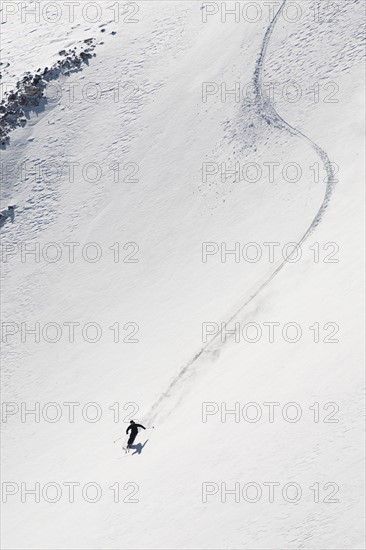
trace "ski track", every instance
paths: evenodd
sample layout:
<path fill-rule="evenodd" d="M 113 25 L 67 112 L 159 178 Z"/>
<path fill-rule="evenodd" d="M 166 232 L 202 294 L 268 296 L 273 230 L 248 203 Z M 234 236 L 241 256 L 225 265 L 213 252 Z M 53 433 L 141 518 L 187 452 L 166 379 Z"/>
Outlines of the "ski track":
<path fill-rule="evenodd" d="M 284 0 L 267 28 L 256 64 L 253 81 L 255 90 L 257 110 L 259 115 L 268 120 L 276 127 L 287 131 L 292 135 L 300 138 L 313 148 L 321 159 L 327 175 L 327 183 L 324 198 L 312 222 L 297 244 L 299 248 L 312 233 L 321 221 L 328 205 L 335 186 L 333 167 L 326 152 L 310 138 L 300 131 L 289 124 L 281 117 L 265 94 L 263 87 L 263 72 L 265 59 L 268 47 L 273 31 L 287 1 Z M 187 373 L 194 374 L 189 370 L 206 351 L 216 352 L 224 346 L 224 342 L 216 343 L 221 334 L 221 330 L 191 358 L 180 370 L 169 385 L 152 406 L 146 417 L 151 422 L 158 416 L 160 406 L 165 400 L 170 398 L 177 385 L 181 383 Z M 230 318 L 225 321 L 227 325 L 240 315 L 247 305 L 253 301 L 272 281 L 285 266 L 296 250 L 295 248 L 275 270 L 259 287 L 233 314 Z"/>

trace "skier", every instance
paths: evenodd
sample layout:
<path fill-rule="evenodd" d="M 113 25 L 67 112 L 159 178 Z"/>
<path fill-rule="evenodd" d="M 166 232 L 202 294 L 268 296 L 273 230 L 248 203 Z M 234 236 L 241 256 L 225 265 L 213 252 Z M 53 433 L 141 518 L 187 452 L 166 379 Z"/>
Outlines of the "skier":
<path fill-rule="evenodd" d="M 143 425 L 137 424 L 132 420 L 130 422 L 130 426 L 129 426 L 126 431 L 126 435 L 131 429 L 131 433 L 127 443 L 127 449 L 130 449 L 138 433 L 138 428 L 143 428 L 144 430 L 146 429 Z"/>

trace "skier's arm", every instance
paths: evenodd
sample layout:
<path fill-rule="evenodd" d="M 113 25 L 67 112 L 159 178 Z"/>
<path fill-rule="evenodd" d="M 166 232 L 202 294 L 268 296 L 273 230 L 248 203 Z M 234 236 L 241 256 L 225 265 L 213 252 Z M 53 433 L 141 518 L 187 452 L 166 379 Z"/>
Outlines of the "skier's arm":
<path fill-rule="evenodd" d="M 137 424 L 135 425 L 138 427 L 140 427 L 144 429 L 145 430 L 146 429 L 143 425 Z"/>
<path fill-rule="evenodd" d="M 128 433 L 131 428 L 131 426 L 127 426 L 129 427 L 126 429 L 126 434 L 128 434 Z"/>

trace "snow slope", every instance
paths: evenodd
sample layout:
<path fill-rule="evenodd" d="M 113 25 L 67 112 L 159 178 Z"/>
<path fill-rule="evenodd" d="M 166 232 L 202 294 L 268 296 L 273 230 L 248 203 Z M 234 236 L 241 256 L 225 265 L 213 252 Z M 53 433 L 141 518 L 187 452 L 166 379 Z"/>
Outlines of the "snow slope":
<path fill-rule="evenodd" d="M 319 18 L 305 0 L 297 22 L 287 4 L 275 2 L 270 17 L 262 1 L 259 21 L 221 19 L 222 2 L 216 14 L 206 16 L 213 6 L 191 1 L 146 1 L 137 3 L 138 12 L 116 20 L 111 1 L 100 3 L 101 19 L 91 24 L 77 9 L 73 22 L 65 14 L 55 23 L 12 15 L 3 24 L 3 58 L 10 62 L 3 79 L 19 79 L 23 72 L 54 64 L 60 50 L 76 46 L 89 37 L 97 38 L 96 56 L 82 72 L 60 77 L 57 100 L 50 96 L 47 105 L 11 135 L 11 143 L 2 153 L 2 207 L 16 203 L 14 220 L 7 219 L 2 225 L 3 353 L 2 388 L 3 412 L 2 436 L 2 479 L 16 488 L 2 505 L 3 548 L 112 549 L 363 549 L 363 405 L 362 308 L 364 117 L 362 54 L 363 2 L 321 3 Z M 257 243 L 263 253 L 258 262 L 221 260 L 219 252 L 202 261 L 202 243 L 226 243 L 229 250 L 236 244 Z M 257 343 L 217 335 L 202 341 L 203 322 L 214 328 L 224 321 L 229 329 L 254 322 L 263 332 Z M 132 417 L 152 428 L 138 436 L 140 454 L 124 456 L 118 441 Z M 57 503 L 22 495 L 22 481 L 28 487 L 56 483 L 63 491 Z M 56 402 L 63 416 L 55 422 L 20 415 L 21 402 L 30 408 Z M 97 483 L 103 492 L 97 503 L 87 502 L 78 488 L 70 504 L 66 482 Z M 256 423 L 242 415 L 221 417 L 222 402 L 230 409 L 254 402 L 247 415 L 260 408 L 262 416 Z M 289 242 L 301 243 L 302 259 L 287 263 L 279 252 Z M 229 489 L 255 482 L 247 499 L 229 494 L 223 503 L 221 482 Z M 287 342 L 280 331 L 288 323 L 296 323 L 303 333 L 297 342 Z M 97 402 L 102 418 L 89 423 L 81 414 L 82 405 Z M 219 167 L 226 164 L 227 169 L 249 167 L 246 179 L 222 178 Z M 232 90 L 236 83 L 253 91 L 244 97 L 219 96 L 223 85 Z M 302 408 L 298 423 L 280 414 L 287 402 Z M 301 168 L 301 175 L 295 183 L 282 171 L 290 162 Z M 285 95 L 282 87 L 292 82 L 302 92 L 299 101 Z M 216 83 L 218 91 L 202 100 L 202 83 Z M 273 343 L 269 343 L 267 326 L 272 322 L 281 323 Z M 70 422 L 65 403 L 78 402 L 75 422 Z M 268 420 L 268 402 L 279 403 L 273 423 Z M 279 243 L 273 261 L 268 261 L 268 242 Z M 278 482 L 273 503 L 268 498 L 268 482 Z M 40 325 L 39 341 L 23 330 Z M 268 178 L 267 163 L 277 163 L 273 182 Z M 268 98 L 268 83 L 276 83 L 281 91 Z M 110 487 L 119 482 L 121 493 L 117 503 Z M 114 422 L 112 404 L 120 403 L 119 422 Z M 256 182 L 251 169 L 259 165 L 263 173 Z M 320 341 L 314 343 L 314 323 L 319 323 Z M 77 243 L 73 262 L 66 243 Z M 297 502 L 292 502 L 294 486 L 303 491 Z M 314 403 L 319 403 L 320 421 L 314 422 Z M 25 248 L 40 250 L 39 256 L 25 255 Z M 70 342 L 69 323 L 79 323 Z M 97 89 L 103 92 L 95 101 L 87 95 Z M 204 402 L 213 413 L 203 421 Z M 287 500 L 281 490 L 293 482 Z M 254 486 L 263 492 L 253 503 Z M 96 249 L 101 255 L 99 262 L 90 260 Z M 62 253 L 58 261 L 50 261 L 55 250 Z M 324 502 L 335 490 L 337 502 Z M 204 169 L 218 171 L 204 180 Z M 203 499 L 204 486 L 215 493 Z M 89 323 L 97 324 L 86 333 L 81 330 Z M 115 341 L 117 322 L 120 328 L 120 342 Z M 99 327 L 99 341 L 93 342 L 95 328 Z M 313 495 L 318 482 L 320 503 Z M 241 10 L 253 3 L 240 2 Z"/>

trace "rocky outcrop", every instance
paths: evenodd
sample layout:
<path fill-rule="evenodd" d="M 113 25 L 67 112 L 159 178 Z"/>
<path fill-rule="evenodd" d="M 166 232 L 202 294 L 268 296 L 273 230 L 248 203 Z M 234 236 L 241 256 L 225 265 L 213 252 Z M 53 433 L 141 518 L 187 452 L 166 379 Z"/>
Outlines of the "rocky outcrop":
<path fill-rule="evenodd" d="M 20 81 L 17 82 L 16 89 L 6 93 L 4 98 L 0 103 L 0 146 L 4 149 L 10 140 L 9 136 L 12 130 L 27 123 L 27 119 L 32 111 L 39 111 L 43 110 L 47 101 L 45 96 L 45 92 L 48 82 L 55 80 L 61 75 L 70 75 L 71 73 L 81 71 L 84 64 L 88 64 L 90 59 L 96 55 L 93 51 L 96 46 L 95 39 L 89 38 L 84 40 L 82 47 L 59 51 L 60 58 L 54 65 L 43 69 L 39 68 L 34 74 L 27 72 Z"/>

